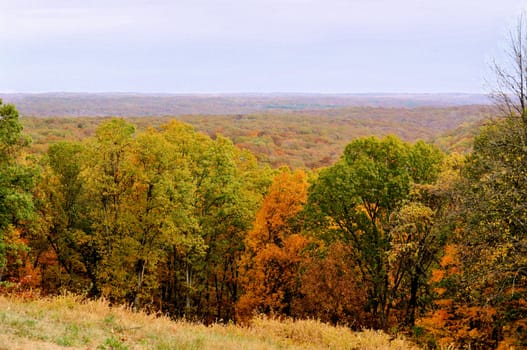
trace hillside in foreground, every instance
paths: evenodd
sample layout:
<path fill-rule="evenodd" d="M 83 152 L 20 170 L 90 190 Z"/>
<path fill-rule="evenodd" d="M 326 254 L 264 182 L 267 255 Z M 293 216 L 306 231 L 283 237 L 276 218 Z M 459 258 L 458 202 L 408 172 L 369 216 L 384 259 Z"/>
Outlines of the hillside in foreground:
<path fill-rule="evenodd" d="M 73 296 L 64 296 L 31 300 L 0 296 L 0 349 L 120 349 L 266 349 L 418 349 L 415 345 L 400 338 L 393 339 L 388 335 L 378 331 L 353 332 L 344 327 L 332 327 L 316 321 L 281 321 L 256 318 L 250 327 L 242 327 L 230 324 L 207 326 L 180 321 L 173 321 L 166 317 L 130 311 L 122 307 L 110 307 L 105 301 L 85 301 Z"/>

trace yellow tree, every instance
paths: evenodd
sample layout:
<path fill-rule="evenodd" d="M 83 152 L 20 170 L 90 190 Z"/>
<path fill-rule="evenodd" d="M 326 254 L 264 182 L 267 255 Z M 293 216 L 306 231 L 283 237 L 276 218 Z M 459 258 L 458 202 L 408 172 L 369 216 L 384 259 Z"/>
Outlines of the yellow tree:
<path fill-rule="evenodd" d="M 167 252 L 166 266 L 163 266 L 162 291 L 165 309 L 178 315 L 197 318 L 205 322 L 211 322 L 219 320 L 231 320 L 234 316 L 234 305 L 238 296 L 238 274 L 237 263 L 243 247 L 243 239 L 250 228 L 257 208 L 269 183 L 267 171 L 259 167 L 254 156 L 234 146 L 231 141 L 218 135 L 213 139 L 180 122 L 174 121 L 162 128 L 162 135 L 171 146 L 181 169 L 185 169 L 184 173 L 174 176 L 174 188 L 187 194 L 177 202 L 183 209 L 177 217 L 180 234 L 174 237 L 166 248 Z"/>

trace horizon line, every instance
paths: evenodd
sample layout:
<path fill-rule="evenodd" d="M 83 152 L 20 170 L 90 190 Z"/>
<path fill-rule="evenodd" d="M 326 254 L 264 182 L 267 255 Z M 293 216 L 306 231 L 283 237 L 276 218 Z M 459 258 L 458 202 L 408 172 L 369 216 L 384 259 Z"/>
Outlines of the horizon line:
<path fill-rule="evenodd" d="M 0 91 L 0 94 L 78 94 L 118 94 L 122 95 L 131 94 L 154 95 L 492 95 L 488 92 L 477 92 L 455 91 L 425 92 L 386 92 L 380 91 L 358 92 L 327 92 L 293 91 L 277 91 L 255 92 L 257 91 L 231 92 L 226 91 L 218 92 L 207 92 L 203 91 L 197 92 L 186 92 L 136 91 L 63 91 L 59 90 L 39 91 L 24 91 L 6 90 L 4 91 Z"/>

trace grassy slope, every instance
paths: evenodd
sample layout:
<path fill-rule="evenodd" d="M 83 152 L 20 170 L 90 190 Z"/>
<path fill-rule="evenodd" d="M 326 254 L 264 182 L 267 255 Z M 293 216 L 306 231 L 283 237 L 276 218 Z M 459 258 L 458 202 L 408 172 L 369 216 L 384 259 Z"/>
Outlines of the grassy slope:
<path fill-rule="evenodd" d="M 252 326 L 244 328 L 233 325 L 215 325 L 208 327 L 181 321 L 175 322 L 165 317 L 157 317 L 136 312 L 132 312 L 120 307 L 110 307 L 104 301 L 84 301 L 72 296 L 64 296 L 26 301 L 19 299 L 0 296 L 0 349 L 153 349 L 418 349 L 410 343 L 400 338 L 391 340 L 388 335 L 373 331 L 353 332 L 343 327 L 333 327 L 314 321 L 281 321 L 261 319 L 255 319 Z"/>

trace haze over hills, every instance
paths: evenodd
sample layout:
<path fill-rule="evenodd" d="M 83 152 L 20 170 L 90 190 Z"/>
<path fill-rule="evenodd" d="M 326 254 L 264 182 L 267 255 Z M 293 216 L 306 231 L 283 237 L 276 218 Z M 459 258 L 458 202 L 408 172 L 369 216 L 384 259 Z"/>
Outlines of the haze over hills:
<path fill-rule="evenodd" d="M 446 151 L 466 152 L 470 150 L 473 136 L 481 122 L 495 114 L 494 108 L 489 105 L 470 105 L 439 107 L 424 106 L 411 108 L 351 106 L 333 108 L 296 110 L 274 109 L 270 108 L 248 113 L 238 112 L 251 105 L 237 107 L 238 113 L 214 114 L 187 114 L 156 116 L 137 115 L 137 105 L 131 105 L 122 117 L 136 125 L 139 131 L 151 127 L 157 128 L 173 119 L 177 119 L 193 126 L 196 130 L 204 133 L 213 138 L 220 134 L 229 138 L 239 147 L 250 150 L 263 162 L 275 167 L 286 165 L 296 168 L 316 168 L 330 165 L 338 159 L 346 144 L 357 137 L 395 135 L 406 141 L 414 142 L 419 139 L 434 143 Z M 94 134 L 97 125 L 111 117 L 107 116 L 77 116 L 68 116 L 49 117 L 41 116 L 26 116 L 21 119 L 24 129 L 33 139 L 32 147 L 35 152 L 43 152 L 49 144 L 61 141 L 79 141 Z M 113 110 L 113 106 L 109 103 L 108 110 Z M 223 111 L 221 103 L 217 108 Z"/>
<path fill-rule="evenodd" d="M 0 96 L 7 103 L 15 103 L 22 116 L 150 116 L 202 114 L 216 115 L 227 114 L 240 114 L 275 111 L 290 111 L 323 110 L 345 107 L 360 106 L 392 108 L 408 108 L 428 106 L 433 107 L 445 107 L 469 105 L 487 105 L 491 103 L 487 95 L 462 93 L 422 94 L 390 94 L 376 93 L 354 94 L 294 94 L 288 93 L 262 94 L 165 94 L 123 93 L 7 93 Z"/>

